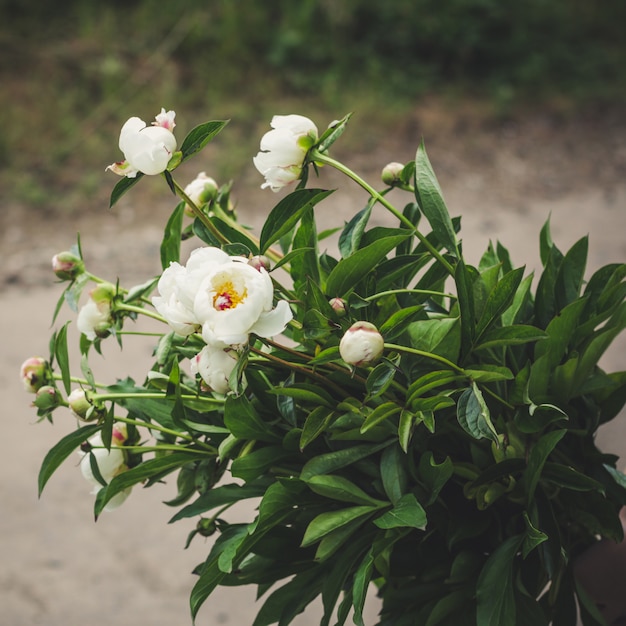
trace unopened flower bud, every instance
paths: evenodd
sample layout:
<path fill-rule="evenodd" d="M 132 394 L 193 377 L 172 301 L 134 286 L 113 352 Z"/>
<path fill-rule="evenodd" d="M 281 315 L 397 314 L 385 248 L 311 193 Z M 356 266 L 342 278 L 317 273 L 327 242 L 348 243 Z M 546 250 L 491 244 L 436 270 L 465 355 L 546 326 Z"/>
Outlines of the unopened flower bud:
<path fill-rule="evenodd" d="M 401 173 L 404 168 L 403 164 L 396 162 L 391 162 L 384 167 L 382 171 L 381 176 L 383 183 L 387 185 L 392 186 L 400 181 L 400 177 Z"/>
<path fill-rule="evenodd" d="M 271 263 L 269 258 L 263 255 L 255 255 L 248 260 L 248 264 L 258 270 L 264 269 L 269 272 L 271 268 Z"/>
<path fill-rule="evenodd" d="M 340 354 L 343 360 L 348 364 L 358 366 L 366 366 L 372 364 L 382 355 L 384 348 L 384 340 L 382 336 L 374 325 L 368 322 L 360 321 L 352 325 L 346 332 L 342 338 L 339 345 Z"/>
<path fill-rule="evenodd" d="M 36 393 L 47 381 L 49 377 L 49 364 L 43 357 L 31 357 L 22 363 L 20 370 L 20 376 L 26 391 L 32 393 Z"/>
<path fill-rule="evenodd" d="M 111 311 L 112 303 L 115 296 L 115 286 L 109 283 L 102 283 L 91 291 L 89 299 L 79 312 L 77 323 L 78 330 L 85 335 L 90 341 L 94 341 L 97 337 L 102 338 L 106 337 L 113 322 Z"/>
<path fill-rule="evenodd" d="M 38 408 L 48 411 L 52 410 L 58 407 L 60 403 L 60 395 L 58 391 L 55 387 L 49 385 L 45 385 L 40 387 L 36 394 L 33 404 Z"/>
<path fill-rule="evenodd" d="M 333 298 L 328 301 L 330 305 L 337 315 L 339 317 L 344 317 L 347 312 L 347 304 L 345 300 L 341 298 Z"/>
<path fill-rule="evenodd" d="M 73 280 L 85 271 L 84 262 L 76 255 L 68 251 L 57 253 L 52 259 L 52 268 L 57 277 L 63 280 Z"/>
<path fill-rule="evenodd" d="M 78 419 L 85 421 L 92 421 L 102 416 L 102 410 L 98 410 L 88 398 L 86 392 L 81 388 L 77 388 L 70 393 L 67 400 L 71 411 Z"/>
<path fill-rule="evenodd" d="M 201 536 L 208 537 L 212 535 L 216 532 L 217 528 L 214 519 L 210 518 L 201 518 L 197 523 L 196 530 Z"/>
<path fill-rule="evenodd" d="M 218 186 L 215 180 L 211 177 L 207 176 L 205 172 L 200 172 L 193 181 L 192 181 L 185 187 L 184 192 L 197 207 L 201 206 L 216 198 L 218 191 Z M 187 204 L 185 210 L 188 215 L 193 215 L 193 209 Z"/>

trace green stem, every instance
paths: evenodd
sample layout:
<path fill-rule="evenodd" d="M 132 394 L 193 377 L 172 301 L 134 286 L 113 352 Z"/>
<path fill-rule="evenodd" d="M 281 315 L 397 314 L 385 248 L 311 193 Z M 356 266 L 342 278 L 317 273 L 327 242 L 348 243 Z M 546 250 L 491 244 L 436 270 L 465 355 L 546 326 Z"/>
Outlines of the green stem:
<path fill-rule="evenodd" d="M 319 163 L 323 163 L 335 168 L 350 178 L 359 185 L 388 210 L 404 225 L 413 231 L 415 235 L 431 254 L 435 258 L 444 266 L 450 275 L 454 275 L 454 268 L 415 226 L 412 222 L 393 206 L 381 193 L 377 191 L 363 179 L 340 162 L 328 156 L 327 154 L 313 150 L 310 156 L 310 160 Z"/>
<path fill-rule="evenodd" d="M 125 417 L 121 417 L 115 416 L 115 422 L 122 422 L 131 425 L 147 428 L 151 430 L 155 430 L 165 434 L 171 435 L 192 442 L 196 441 L 193 436 L 161 426 L 161 425 Z"/>
<path fill-rule="evenodd" d="M 122 310 L 139 314 L 147 316 L 159 321 L 167 324 L 167 320 L 163 317 L 157 313 L 141 307 L 133 305 L 121 303 L 115 303 L 115 310 Z"/>
<path fill-rule="evenodd" d="M 388 349 L 411 354 L 427 358 L 431 360 L 437 361 L 445 365 L 451 369 L 461 374 L 466 375 L 465 370 L 444 357 L 431 353 L 417 349 L 395 344 L 385 343 L 384 347 Z"/>
<path fill-rule="evenodd" d="M 113 393 L 107 393 L 89 394 L 89 399 L 94 402 L 101 401 L 109 401 L 129 398 L 152 399 L 169 399 L 173 400 L 173 396 L 167 396 L 166 394 L 157 392 L 140 393 L 126 392 L 115 392 Z M 207 407 L 219 405 L 223 405 L 223 401 L 217 399 L 187 394 L 182 394 L 180 397 L 181 400 L 191 400 L 198 402 L 206 403 Z"/>
<path fill-rule="evenodd" d="M 381 292 L 365 298 L 363 299 L 367 301 L 372 301 L 385 296 L 390 295 L 405 293 L 412 294 L 410 293 L 419 294 L 437 296 L 453 299 L 458 299 L 454 294 L 449 294 L 432 290 L 412 289 L 395 289 Z"/>

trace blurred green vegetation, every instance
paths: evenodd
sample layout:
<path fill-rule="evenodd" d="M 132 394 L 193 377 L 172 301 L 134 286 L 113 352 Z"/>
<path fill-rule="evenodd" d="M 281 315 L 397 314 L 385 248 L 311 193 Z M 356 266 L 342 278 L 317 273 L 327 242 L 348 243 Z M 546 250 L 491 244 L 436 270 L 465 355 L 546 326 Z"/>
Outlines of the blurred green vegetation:
<path fill-rule="evenodd" d="M 486 99 L 498 111 L 559 98 L 583 107 L 596 102 L 623 102 L 626 91 L 626 2 L 622 0 L 524 0 L 384 0 L 312 0 L 259 2 L 255 0 L 179 0 L 171 3 L 160 0 L 66 0 L 62 5 L 31 0 L 0 0 L 0 100 L 6 120 L 0 138 L 3 196 L 34 205 L 47 205 L 61 198 L 67 206 L 97 186 L 97 176 L 83 174 L 120 157 L 111 144 L 125 118 L 136 114 L 148 120 L 163 106 L 185 113 L 184 132 L 203 119 L 233 118 L 237 123 L 228 128 L 228 156 L 217 175 L 230 176 L 255 151 L 260 133 L 266 130 L 269 115 L 276 112 L 329 113 L 333 118 L 355 109 L 384 123 L 413 106 L 425 94 L 439 93 L 453 99 L 469 96 Z"/>

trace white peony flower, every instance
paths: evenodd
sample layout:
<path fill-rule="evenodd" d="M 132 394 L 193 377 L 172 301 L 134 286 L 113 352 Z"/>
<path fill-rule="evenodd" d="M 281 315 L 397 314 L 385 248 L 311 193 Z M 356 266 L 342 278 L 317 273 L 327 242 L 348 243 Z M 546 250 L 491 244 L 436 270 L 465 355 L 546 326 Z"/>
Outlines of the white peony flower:
<path fill-rule="evenodd" d="M 254 333 L 261 337 L 269 337 L 281 333 L 293 316 L 287 301 L 280 301 L 273 310 L 273 284 L 268 272 L 263 268 L 258 269 L 248 264 L 248 260 L 242 257 L 231 257 L 219 249 L 213 248 L 215 263 L 208 271 L 199 287 L 194 303 L 195 316 L 202 325 L 202 336 L 209 345 L 221 344 L 232 346 L 244 344 L 248 341 L 248 334 Z"/>
<path fill-rule="evenodd" d="M 213 345 L 206 345 L 191 361 L 191 371 L 193 375 L 199 374 L 206 385 L 212 390 L 223 395 L 230 390 L 229 381 L 229 377 L 235 367 L 238 357 L 236 351 L 229 348 L 225 349 L 219 346 Z"/>
<path fill-rule="evenodd" d="M 83 477 L 93 485 L 92 493 L 96 495 L 102 487 L 101 483 L 95 478 L 91 465 L 90 455 L 94 456 L 101 476 L 107 484 L 117 475 L 128 469 L 126 465 L 123 451 L 120 447 L 127 438 L 126 426 L 122 425 L 114 426 L 111 449 L 107 450 L 103 443 L 101 433 L 98 433 L 88 440 L 92 447 L 91 452 L 83 455 L 80 466 Z M 105 506 L 104 511 L 116 510 L 125 500 L 133 489 L 130 487 L 115 495 Z"/>
<path fill-rule="evenodd" d="M 208 247 L 193 249 L 185 267 L 174 261 L 162 274 L 157 287 L 159 295 L 152 298 L 152 302 L 156 309 L 167 321 L 172 330 L 182 336 L 187 336 L 200 330 L 201 324 L 194 311 L 194 302 L 202 280 L 208 275 L 213 267 L 221 263 L 226 254 L 217 248 Z"/>
<path fill-rule="evenodd" d="M 360 321 L 352 325 L 343 336 L 340 342 L 339 347 L 340 354 L 343 360 L 348 364 L 358 366 L 367 366 L 374 362 L 382 355 L 384 348 L 384 340 L 382 336 L 374 325 L 368 322 Z"/>
<path fill-rule="evenodd" d="M 267 180 L 261 188 L 270 188 L 275 192 L 296 181 L 301 177 L 303 163 L 308 150 L 318 141 L 318 130 L 314 123 L 306 117 L 294 114 L 283 116 L 277 115 L 272 118 L 271 125 L 273 129 L 263 136 L 260 143 L 260 151 L 253 159 L 254 165 Z"/>
<path fill-rule="evenodd" d="M 207 176 L 205 172 L 200 172 L 193 181 L 192 181 L 185 187 L 184 192 L 195 205 L 199 207 L 207 202 L 216 195 L 218 188 L 216 181 L 212 178 Z"/>
<path fill-rule="evenodd" d="M 168 163 L 177 146 L 176 138 L 173 134 L 175 112 L 162 109 L 160 114 L 156 116 L 156 122 L 149 126 L 138 117 L 129 118 L 120 131 L 119 148 L 124 153 L 125 161 L 107 167 L 117 174 L 132 178 L 136 177 L 138 172 L 150 175 L 159 174 L 166 170 Z"/>

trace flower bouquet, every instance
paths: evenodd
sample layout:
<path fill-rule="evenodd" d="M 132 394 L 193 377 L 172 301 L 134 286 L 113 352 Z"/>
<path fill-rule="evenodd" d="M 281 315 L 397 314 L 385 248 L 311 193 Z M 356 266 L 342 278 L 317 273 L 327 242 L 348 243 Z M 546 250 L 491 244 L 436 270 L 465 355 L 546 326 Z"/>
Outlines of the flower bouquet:
<path fill-rule="evenodd" d="M 200 557 L 190 601 L 192 617 L 218 585 L 256 585 L 261 600 L 254 626 L 287 625 L 318 596 L 324 605 L 321 625 L 344 624 L 349 616 L 360 626 L 367 593 L 381 597 L 380 626 L 450 625 L 509 626 L 604 624 L 601 612 L 574 575 L 575 558 L 602 538 L 620 541 L 624 535 L 618 512 L 626 502 L 626 477 L 616 467 L 617 458 L 598 449 L 593 441 L 598 427 L 617 416 L 626 399 L 626 372 L 606 373 L 597 362 L 626 324 L 626 264 L 607 264 L 585 280 L 586 237 L 563 254 L 552 241 L 548 222 L 539 234 L 542 270 L 536 281 L 513 263 L 503 244 L 489 245 L 476 268 L 464 261 L 459 219 L 450 217 L 423 144 L 411 163 L 385 165 L 379 191 L 329 153 L 348 125 L 349 115 L 320 132 L 311 120 L 297 115 L 275 116 L 254 160 L 270 191 L 282 193 L 257 236 L 237 221 L 229 184 L 221 187 L 203 172 L 185 187 L 173 178 L 178 165 L 195 155 L 227 125 L 215 120 L 196 126 L 178 147 L 173 112 L 162 111 L 151 126 L 133 117 L 122 128 L 119 145 L 126 158 L 108 168 L 122 177 L 111 194 L 111 206 L 145 175 L 160 175 L 179 200 L 166 223 L 160 251 L 163 274 L 131 288 L 90 274 L 79 245 L 53 258 L 54 271 L 67 285 L 54 316 L 65 302 L 76 312 L 82 358 L 78 375 L 69 370 L 67 323 L 53 332 L 49 358 L 28 358 L 20 373 L 41 419 L 52 420 L 54 410 L 68 406 L 78 425 L 45 455 L 39 477 L 40 493 L 59 465 L 79 450 L 81 472 L 95 487 L 95 516 L 120 505 L 137 485 L 176 484 L 173 520 L 197 519 L 186 545 L 196 537 L 213 537 L 210 551 Z M 97 357 L 103 341 L 126 341 L 125 332 L 147 318 L 158 325 L 152 362 L 141 382 L 122 376 L 111 385 L 95 380 L 88 362 Z M 335 168 L 370 194 L 366 206 L 334 231 L 318 231 L 314 210 L 332 191 L 306 185 L 320 167 Z M 228 508 L 247 499 L 254 503 L 255 516 L 246 523 L 229 522 Z M 391 213 L 392 226 L 370 226 L 371 216 L 380 210 Z M 334 233 L 338 236 L 337 252 L 320 251 L 320 242 Z M 182 260 L 181 241 L 194 238 L 198 245 Z M 388 199 L 390 190 L 406 200 L 399 207 Z"/>

